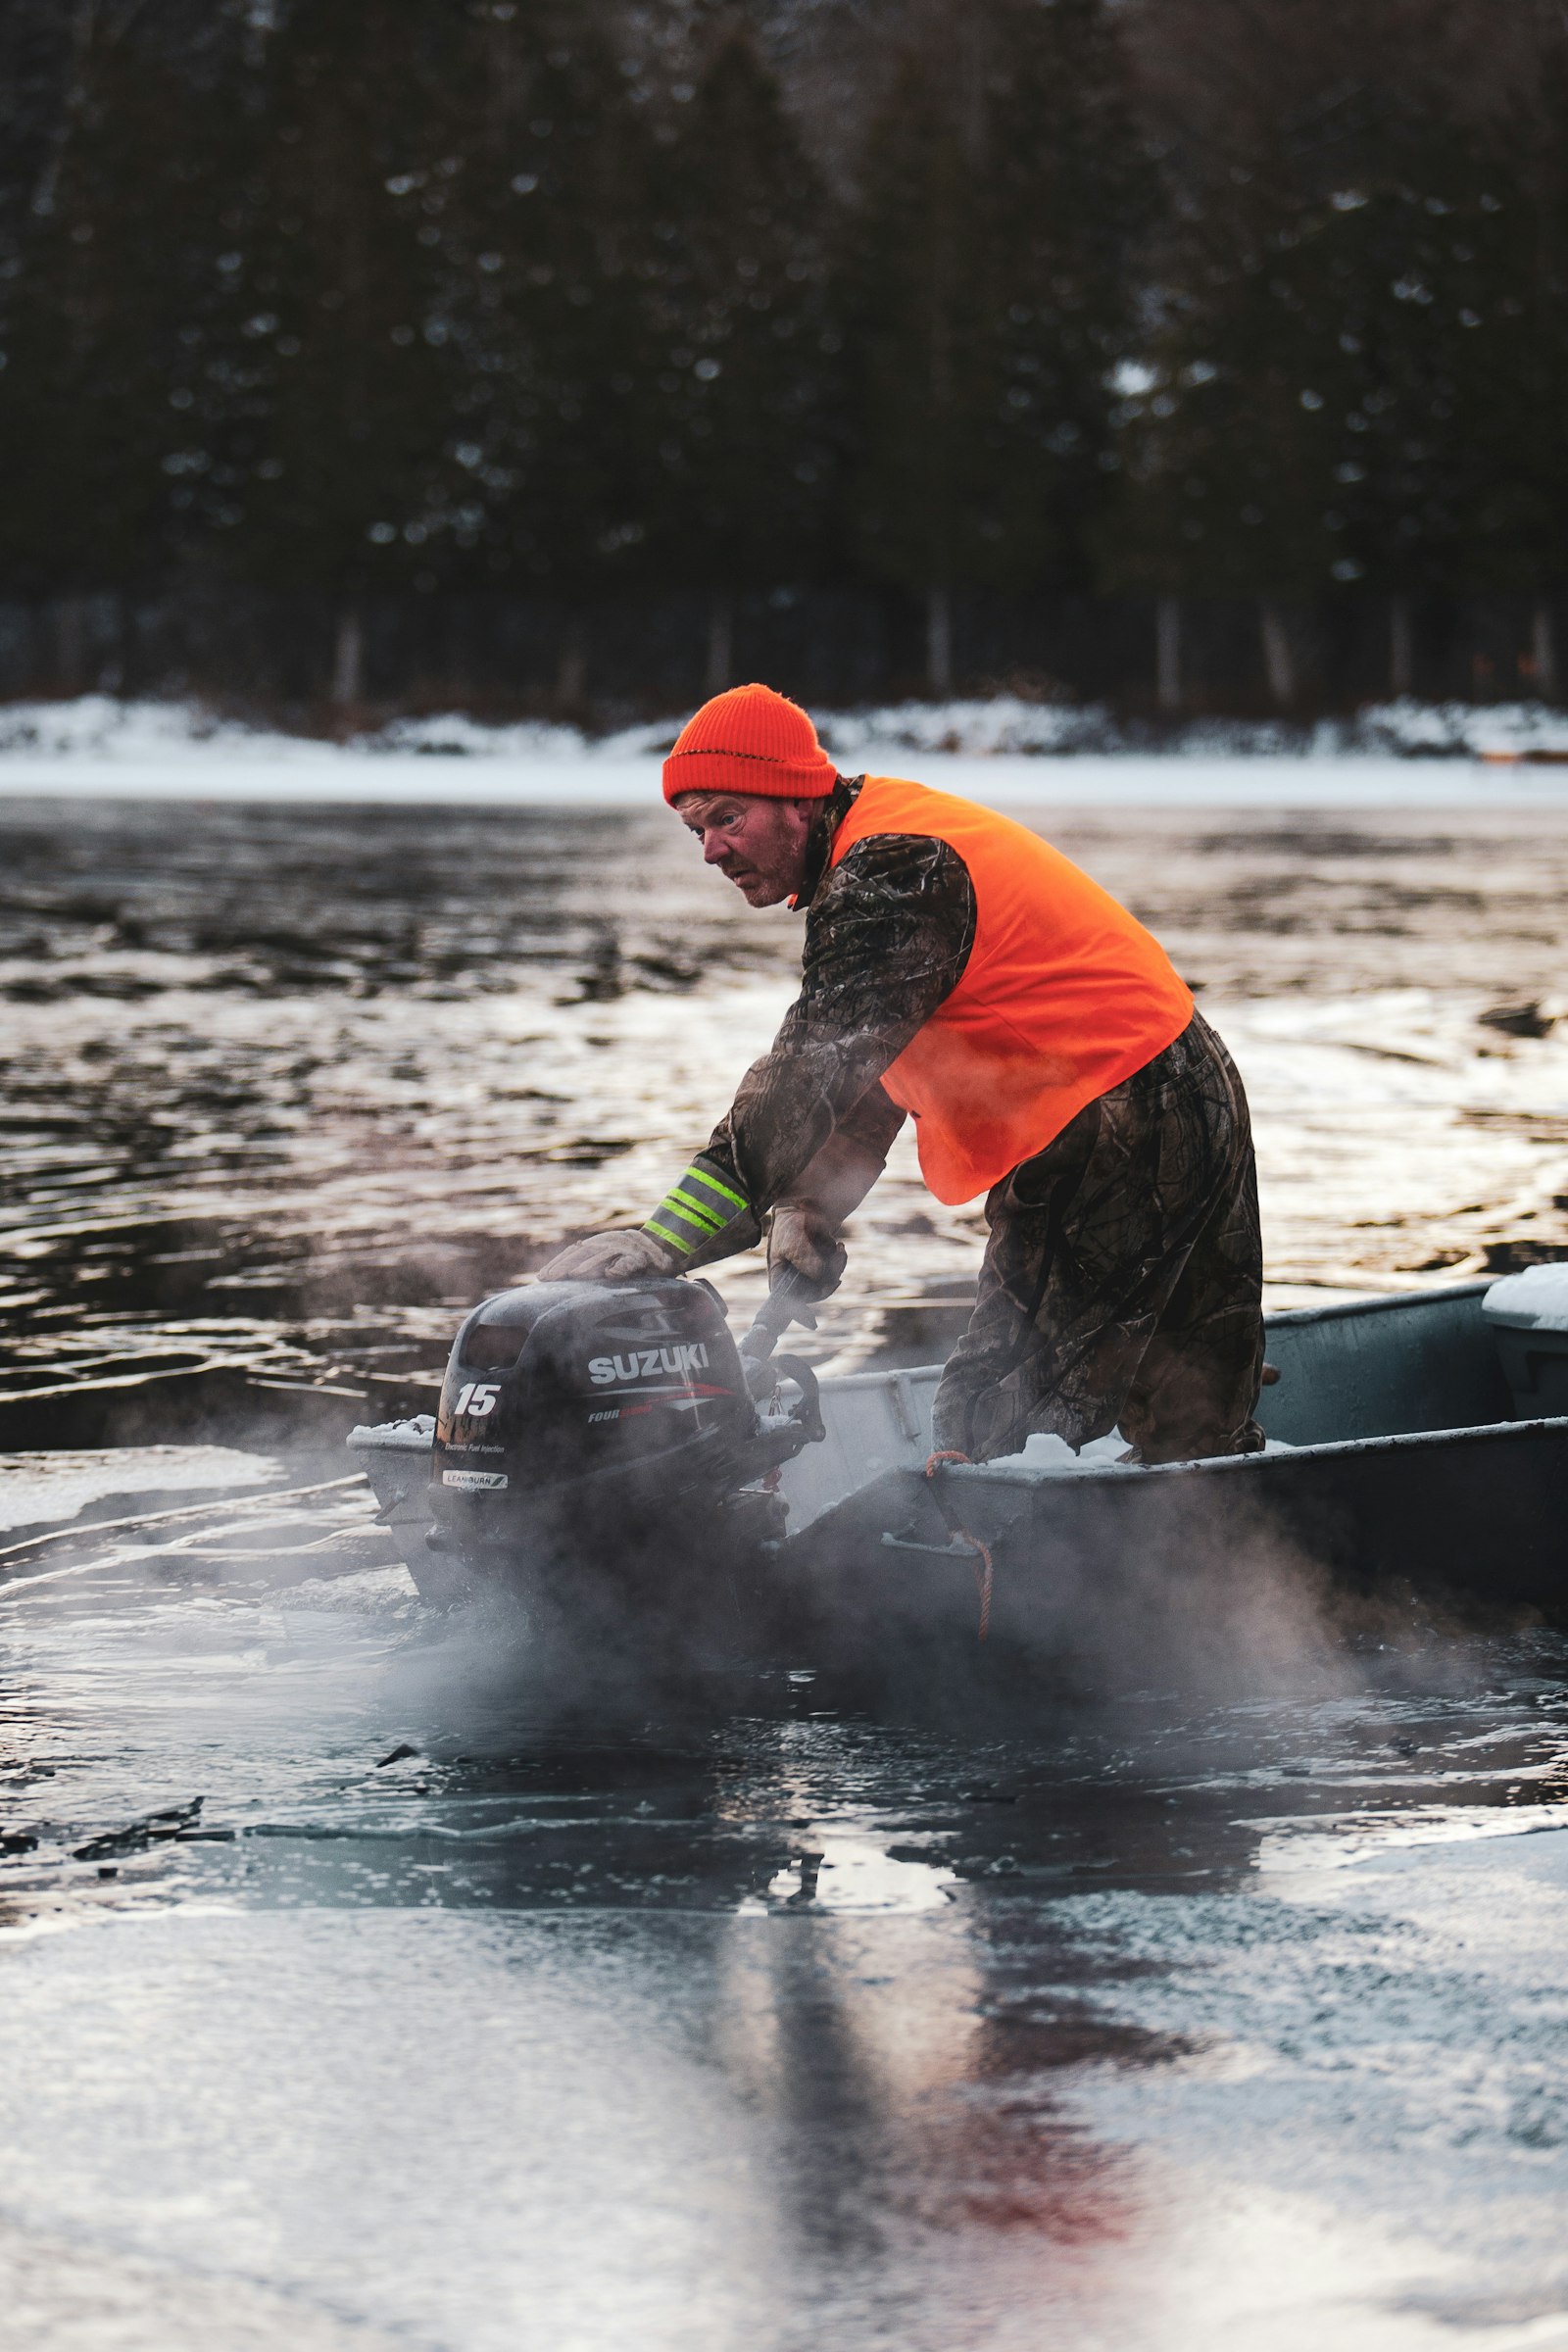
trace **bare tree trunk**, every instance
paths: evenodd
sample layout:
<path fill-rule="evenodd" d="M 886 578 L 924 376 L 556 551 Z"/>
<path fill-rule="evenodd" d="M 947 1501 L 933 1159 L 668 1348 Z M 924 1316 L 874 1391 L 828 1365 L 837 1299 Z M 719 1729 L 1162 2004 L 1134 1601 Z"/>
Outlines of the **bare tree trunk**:
<path fill-rule="evenodd" d="M 934 696 L 952 695 L 954 683 L 951 594 L 946 586 L 931 586 L 927 592 L 926 632 L 926 667 L 928 691 Z"/>
<path fill-rule="evenodd" d="M 60 686 L 67 692 L 79 693 L 86 689 L 86 658 L 85 600 L 77 596 L 68 596 L 57 600 L 54 609 L 55 665 Z"/>
<path fill-rule="evenodd" d="M 723 692 L 731 684 L 733 664 L 733 632 L 734 611 L 732 599 L 726 592 L 715 592 L 710 599 L 709 612 L 705 693 L 710 697 Z"/>
<path fill-rule="evenodd" d="M 346 605 L 339 612 L 336 628 L 330 697 L 333 706 L 340 709 L 357 707 L 362 702 L 364 642 L 362 618 L 357 608 Z"/>
<path fill-rule="evenodd" d="M 96 672 L 96 687 L 101 694 L 120 695 L 123 690 L 125 681 L 127 626 L 126 609 L 124 597 L 117 592 L 108 592 L 97 600 L 101 621 Z"/>
<path fill-rule="evenodd" d="M 1180 599 L 1167 594 L 1158 599 L 1156 610 L 1156 704 L 1161 713 L 1174 714 L 1181 710 L 1183 698 Z"/>
<path fill-rule="evenodd" d="M 587 676 L 587 650 L 584 626 L 579 616 L 571 616 L 561 653 L 558 674 L 558 701 L 568 710 L 578 709 L 585 699 Z"/>
<path fill-rule="evenodd" d="M 1544 599 L 1536 604 L 1532 618 L 1532 657 L 1536 693 L 1543 702 L 1555 702 L 1558 694 L 1558 683 L 1554 616 L 1551 604 Z"/>
<path fill-rule="evenodd" d="M 1414 631 L 1410 600 L 1404 596 L 1396 596 L 1390 602 L 1390 691 L 1395 700 L 1410 696 L 1414 690 Z"/>
<path fill-rule="evenodd" d="M 1277 708 L 1288 710 L 1297 700 L 1297 673 L 1287 615 L 1275 601 L 1265 598 L 1260 605 L 1260 627 L 1265 667 L 1270 696 Z"/>

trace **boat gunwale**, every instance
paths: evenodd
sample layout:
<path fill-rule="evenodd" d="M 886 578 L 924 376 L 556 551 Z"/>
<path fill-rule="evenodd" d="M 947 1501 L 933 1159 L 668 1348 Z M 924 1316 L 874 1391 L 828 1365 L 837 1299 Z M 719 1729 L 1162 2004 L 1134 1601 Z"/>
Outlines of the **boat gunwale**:
<path fill-rule="evenodd" d="M 1387 1312 L 1405 1307 L 1451 1301 L 1484 1294 L 1504 1277 L 1496 1274 L 1488 1274 L 1449 1285 L 1393 1293 L 1378 1293 L 1315 1305 L 1269 1310 L 1264 1315 L 1265 1330 L 1280 1326 L 1293 1327 L 1372 1313 Z"/>
<path fill-rule="evenodd" d="M 1457 1300 L 1483 1295 L 1502 1276 L 1485 1275 L 1456 1284 L 1398 1293 L 1378 1293 L 1317 1305 L 1266 1311 L 1264 1318 L 1265 1331 L 1279 1327 L 1298 1328 L 1316 1323 Z M 921 1364 L 868 1368 L 851 1373 L 821 1375 L 819 1384 L 823 1392 L 882 1386 L 898 1379 L 920 1380 L 941 1376 L 942 1361 Z"/>
<path fill-rule="evenodd" d="M 1500 1442 L 1554 1431 L 1568 1436 L 1568 1415 L 1505 1421 L 1319 1442 L 1304 1446 L 1280 1445 L 1277 1450 L 1192 1458 L 1161 1464 L 1106 1463 L 1072 1469 L 1025 1463 L 945 1464 L 938 1475 L 959 1485 L 1043 1491 L 1057 1485 L 1125 1484 L 1130 1476 L 1156 1477 L 1179 1473 L 1253 1473 L 1294 1462 L 1441 1446 L 1462 1441 Z"/>

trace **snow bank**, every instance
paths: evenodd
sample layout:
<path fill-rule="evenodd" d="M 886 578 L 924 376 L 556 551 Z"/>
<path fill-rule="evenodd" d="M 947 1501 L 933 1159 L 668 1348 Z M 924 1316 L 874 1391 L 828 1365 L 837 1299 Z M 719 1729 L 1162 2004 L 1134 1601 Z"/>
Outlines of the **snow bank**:
<path fill-rule="evenodd" d="M 1118 721 L 1102 709 L 1042 705 L 1000 697 L 817 714 L 823 739 L 846 770 L 894 768 L 995 806 L 1268 807 L 1568 805 L 1568 715 L 1528 705 L 1478 708 L 1391 703 L 1347 720 L 1295 729 L 1281 722 L 1202 721 L 1160 733 Z M 128 798 L 655 806 L 660 762 L 679 727 L 676 716 L 597 738 L 544 720 L 493 727 L 459 712 L 394 722 L 342 744 L 247 725 L 185 703 L 127 702 L 92 695 L 73 701 L 0 706 L 0 796 L 95 795 Z M 1564 754 L 1565 765 L 1532 764 L 1543 754 Z"/>
<path fill-rule="evenodd" d="M 1568 751 L 1568 713 L 1534 705 L 1488 706 L 1423 705 L 1408 700 L 1368 708 L 1352 719 L 1295 724 L 1282 720 L 1202 719 L 1166 729 L 1123 721 L 1101 706 L 1041 705 L 1003 696 L 936 705 L 913 703 L 819 717 L 819 731 L 836 755 L 847 756 L 885 746 L 941 754 L 978 756 L 1127 756 L 1192 760 L 1239 759 L 1334 760 L 1374 758 L 1476 758 Z"/>

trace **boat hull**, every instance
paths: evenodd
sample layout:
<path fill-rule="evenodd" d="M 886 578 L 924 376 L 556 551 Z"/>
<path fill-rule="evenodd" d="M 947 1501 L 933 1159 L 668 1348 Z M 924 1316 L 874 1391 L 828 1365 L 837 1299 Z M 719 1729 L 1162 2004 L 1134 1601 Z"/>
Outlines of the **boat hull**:
<path fill-rule="evenodd" d="M 1568 1418 L 1522 1419 L 1482 1307 L 1488 1284 L 1295 1309 L 1268 1319 L 1267 1350 L 1282 1372 L 1259 1408 L 1271 1444 L 1266 1453 L 1153 1467 L 1071 1458 L 1059 1445 L 984 1466 L 951 1466 L 924 1477 L 940 1365 L 868 1371 L 820 1383 L 825 1436 L 783 1466 L 778 1487 L 791 1534 L 780 1548 L 738 1544 L 712 1583 L 714 1610 L 673 1601 L 679 1580 L 656 1572 L 596 1620 L 679 1630 L 681 1641 L 725 1625 L 752 1654 L 944 1690 L 963 1682 L 963 1659 L 995 1689 L 1015 1666 L 1027 1685 L 1058 1669 L 1093 1682 L 1164 1679 L 1168 1668 L 1255 1685 L 1312 1650 L 1404 1636 L 1413 1621 L 1454 1623 L 1479 1611 L 1568 1612 Z M 427 1420 L 355 1432 L 355 1444 L 423 1592 L 444 1572 L 426 1545 L 431 1424 Z M 689 1514 L 674 1512 L 670 1528 L 689 1546 Z M 504 1577 L 523 1576 L 521 1561 L 499 1563 Z"/>
<path fill-rule="evenodd" d="M 786 1547 L 784 1567 L 800 1612 L 801 1636 L 817 1652 L 863 1667 L 896 1660 L 901 1672 L 978 1644 L 987 1554 L 991 1558 L 986 1647 L 1041 1661 L 1093 1663 L 1137 1651 L 1155 1672 L 1163 1652 L 1257 1642 L 1270 1620 L 1283 1640 L 1316 1624 L 1343 1635 L 1393 1626 L 1418 1593 L 1426 1619 L 1493 1611 L 1558 1613 L 1568 1602 L 1568 1418 L 1369 1439 L 1177 1465 L 1053 1474 L 1024 1466 L 889 1473 L 834 1508 Z"/>

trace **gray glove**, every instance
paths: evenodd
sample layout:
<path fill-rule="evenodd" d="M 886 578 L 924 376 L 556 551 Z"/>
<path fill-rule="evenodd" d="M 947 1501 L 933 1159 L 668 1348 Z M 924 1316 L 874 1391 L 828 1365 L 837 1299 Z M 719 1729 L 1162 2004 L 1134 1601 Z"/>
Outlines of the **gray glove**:
<path fill-rule="evenodd" d="M 768 1258 L 770 1286 L 775 1285 L 782 1270 L 788 1267 L 809 1284 L 816 1299 L 827 1298 L 840 1285 L 848 1255 L 838 1236 L 840 1226 L 869 1191 L 884 1167 L 884 1155 L 852 1136 L 836 1132 L 811 1159 L 789 1193 L 774 1204 L 769 1222 Z"/>
<path fill-rule="evenodd" d="M 540 1279 L 555 1281 L 580 1280 L 620 1281 L 643 1275 L 676 1271 L 677 1253 L 641 1228 L 607 1231 L 580 1239 L 558 1252 L 540 1271 Z"/>
<path fill-rule="evenodd" d="M 816 1203 L 808 1200 L 791 1200 L 776 1203 L 769 1223 L 767 1255 L 770 1287 L 775 1287 L 782 1270 L 792 1271 L 809 1285 L 811 1297 L 820 1301 L 838 1289 L 847 1263 L 847 1250 L 838 1239 L 835 1226 Z"/>

